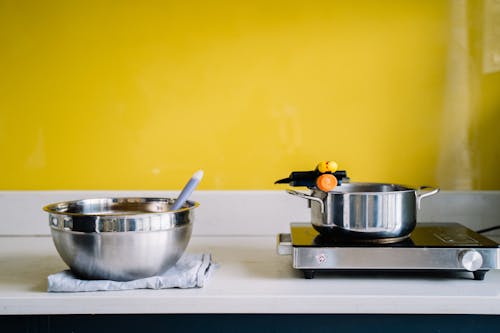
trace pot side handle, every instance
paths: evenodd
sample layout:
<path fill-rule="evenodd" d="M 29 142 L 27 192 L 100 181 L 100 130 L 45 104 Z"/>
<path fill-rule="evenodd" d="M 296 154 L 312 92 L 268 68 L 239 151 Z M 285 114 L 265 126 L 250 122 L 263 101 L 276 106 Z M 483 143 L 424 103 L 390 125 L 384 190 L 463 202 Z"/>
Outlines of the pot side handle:
<path fill-rule="evenodd" d="M 320 205 L 320 209 L 321 213 L 324 213 L 324 204 L 323 200 L 320 199 L 306 194 L 298 191 L 292 190 L 287 190 L 287 193 L 296 196 L 309 200 L 318 202 Z"/>
<path fill-rule="evenodd" d="M 440 190 L 439 188 L 435 188 L 430 186 L 420 186 L 416 193 L 417 205 L 417 209 L 420 210 L 421 204 L 421 200 L 424 198 L 437 194 Z"/>

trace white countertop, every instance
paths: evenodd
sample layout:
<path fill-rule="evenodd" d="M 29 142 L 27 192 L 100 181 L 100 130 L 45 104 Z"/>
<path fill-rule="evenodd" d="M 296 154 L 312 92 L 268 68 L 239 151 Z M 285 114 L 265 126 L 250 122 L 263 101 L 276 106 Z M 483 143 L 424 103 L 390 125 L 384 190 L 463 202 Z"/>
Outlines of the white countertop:
<path fill-rule="evenodd" d="M 279 256 L 276 251 L 276 233 L 289 231 L 289 222 L 308 220 L 309 212 L 306 203 L 281 191 L 198 191 L 192 198 L 202 204 L 196 212 L 193 235 L 187 250 L 192 253 L 210 252 L 219 265 L 206 285 L 199 289 L 138 290 L 128 291 L 73 293 L 47 293 L 47 276 L 67 268 L 57 253 L 49 235 L 48 218 L 41 208 L 48 203 L 82 198 L 116 196 L 163 196 L 176 197 L 177 192 L 55 191 L 0 191 L 0 208 L 3 217 L 0 223 L 0 314 L 77 314 L 180 313 L 287 313 L 434 314 L 500 314 L 500 271 L 489 271 L 483 281 L 474 281 L 470 272 L 456 277 L 445 274 L 375 273 L 321 273 L 311 280 L 304 279 L 302 273 L 293 269 L 291 256 Z M 433 199 L 426 199 L 418 217 L 419 221 L 459 222 L 473 229 L 479 229 L 497 224 L 500 213 L 500 191 L 488 192 L 442 192 Z"/>
<path fill-rule="evenodd" d="M 290 256 L 279 256 L 276 252 L 276 238 L 269 236 L 236 237 L 198 236 L 193 237 L 187 251 L 192 253 L 211 252 L 219 265 L 204 288 L 195 289 L 138 290 L 126 291 L 70 293 L 47 293 L 47 276 L 66 268 L 56 251 L 49 236 L 0 236 L 0 314 L 114 314 L 137 313 L 367 313 L 458 314 L 500 314 L 500 271 L 491 271 L 487 273 L 484 281 L 474 281 L 470 272 L 459 276 L 423 274 L 359 273 L 320 273 L 312 280 L 304 279 L 302 273 L 293 269 Z"/>

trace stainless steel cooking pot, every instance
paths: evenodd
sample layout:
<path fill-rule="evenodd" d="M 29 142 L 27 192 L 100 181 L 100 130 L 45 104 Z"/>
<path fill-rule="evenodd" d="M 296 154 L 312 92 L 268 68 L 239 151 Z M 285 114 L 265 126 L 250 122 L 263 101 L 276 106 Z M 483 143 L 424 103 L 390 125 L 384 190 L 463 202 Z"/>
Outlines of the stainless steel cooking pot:
<path fill-rule="evenodd" d="M 156 275 L 162 273 L 175 264 L 183 253 L 190 239 L 192 230 L 193 210 L 200 204 L 188 200 L 179 210 L 172 211 L 171 207 L 176 200 L 167 198 L 100 198 L 54 203 L 43 208 L 49 215 L 49 223 L 54 244 L 61 257 L 76 275 L 85 279 L 106 279 L 120 281 L 132 280 Z"/>
<path fill-rule="evenodd" d="M 311 221 L 314 228 L 322 234 L 352 240 L 387 240 L 387 242 L 395 241 L 405 238 L 412 232 L 416 225 L 416 213 L 420 206 L 422 199 L 437 193 L 439 189 L 428 187 L 422 187 L 417 190 L 400 185 L 379 183 L 345 183 L 329 192 L 313 190 L 310 195 L 298 191 L 288 190 L 290 194 L 309 200 L 311 211 Z"/>

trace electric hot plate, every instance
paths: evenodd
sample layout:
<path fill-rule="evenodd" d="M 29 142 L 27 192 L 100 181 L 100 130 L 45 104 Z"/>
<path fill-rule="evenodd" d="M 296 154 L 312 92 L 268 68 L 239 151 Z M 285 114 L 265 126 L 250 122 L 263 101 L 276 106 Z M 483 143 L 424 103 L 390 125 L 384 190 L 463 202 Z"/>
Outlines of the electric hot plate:
<path fill-rule="evenodd" d="M 305 278 L 309 279 L 313 278 L 316 272 L 326 270 L 336 270 L 431 271 L 471 271 L 475 280 L 483 280 L 487 271 L 491 269 L 498 269 L 500 265 L 500 244 L 458 223 L 419 223 L 409 237 L 393 243 L 381 242 L 360 242 L 329 238 L 319 234 L 310 223 L 291 223 L 291 233 L 278 234 L 278 253 L 285 255 L 292 255 L 293 261 L 293 268 L 302 270 Z"/>

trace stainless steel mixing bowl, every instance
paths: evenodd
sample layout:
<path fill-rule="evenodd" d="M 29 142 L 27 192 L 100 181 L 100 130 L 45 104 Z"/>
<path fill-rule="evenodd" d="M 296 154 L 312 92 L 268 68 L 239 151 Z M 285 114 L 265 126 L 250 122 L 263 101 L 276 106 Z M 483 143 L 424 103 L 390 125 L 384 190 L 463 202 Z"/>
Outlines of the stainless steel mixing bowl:
<path fill-rule="evenodd" d="M 200 205 L 196 202 L 187 201 L 180 210 L 173 211 L 169 210 L 175 200 L 167 198 L 98 198 L 56 203 L 48 205 L 43 208 L 49 215 L 49 223 L 55 247 L 64 261 L 78 277 L 85 279 L 106 279 L 118 281 L 127 281 L 156 275 L 165 271 L 176 263 L 185 250 L 191 237 L 194 209 Z"/>

